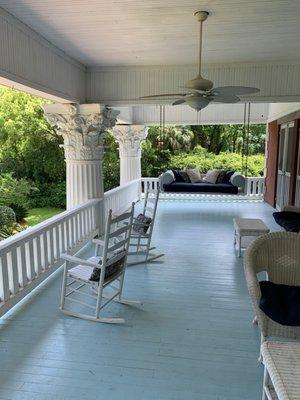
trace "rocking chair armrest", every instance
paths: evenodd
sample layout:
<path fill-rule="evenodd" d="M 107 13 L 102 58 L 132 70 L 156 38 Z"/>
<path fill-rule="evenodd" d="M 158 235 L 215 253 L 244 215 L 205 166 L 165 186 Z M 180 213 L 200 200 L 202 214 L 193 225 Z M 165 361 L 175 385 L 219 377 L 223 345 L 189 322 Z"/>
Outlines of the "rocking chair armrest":
<path fill-rule="evenodd" d="M 93 267 L 93 268 L 96 267 L 101 269 L 101 265 L 97 263 L 79 258 L 79 257 L 69 255 L 69 254 L 64 253 L 60 255 L 60 258 L 66 261 L 68 261 L 72 263 L 77 264 Z"/>
<path fill-rule="evenodd" d="M 95 238 L 95 239 L 92 240 L 92 243 L 99 245 L 104 246 L 104 241 L 100 239 Z"/>

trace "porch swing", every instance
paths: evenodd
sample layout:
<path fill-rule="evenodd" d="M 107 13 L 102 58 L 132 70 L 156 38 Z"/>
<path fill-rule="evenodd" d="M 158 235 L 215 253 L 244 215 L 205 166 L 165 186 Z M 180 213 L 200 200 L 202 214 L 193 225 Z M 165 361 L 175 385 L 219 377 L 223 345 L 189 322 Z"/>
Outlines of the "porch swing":
<path fill-rule="evenodd" d="M 162 192 L 167 193 L 180 193 L 212 195 L 234 195 L 251 193 L 259 196 L 261 188 L 256 182 L 250 182 L 251 187 L 247 187 L 248 179 L 248 163 L 250 139 L 250 128 L 251 106 L 250 102 L 244 104 L 244 113 L 243 130 L 241 156 L 241 169 L 239 172 L 216 169 L 211 169 L 204 175 L 199 171 L 194 169 L 190 169 L 183 171 L 169 170 L 159 176 L 159 185 Z M 199 113 L 197 113 L 197 122 L 199 122 Z M 164 121 L 162 121 L 162 129 L 164 126 Z"/>

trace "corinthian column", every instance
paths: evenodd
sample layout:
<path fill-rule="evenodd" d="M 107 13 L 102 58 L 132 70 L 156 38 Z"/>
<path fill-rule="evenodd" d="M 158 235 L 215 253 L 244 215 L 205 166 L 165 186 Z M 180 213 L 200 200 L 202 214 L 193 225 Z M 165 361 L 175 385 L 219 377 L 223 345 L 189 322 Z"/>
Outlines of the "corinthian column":
<path fill-rule="evenodd" d="M 120 169 L 120 183 L 121 185 L 134 179 L 141 178 L 141 143 L 146 137 L 148 133 L 148 128 L 144 126 L 136 125 L 118 125 L 113 128 L 113 136 L 117 141 L 119 145 Z"/>
<path fill-rule="evenodd" d="M 101 109 L 99 104 L 48 104 L 43 106 L 45 118 L 55 128 L 57 133 L 63 137 L 64 143 L 62 146 L 64 148 L 66 165 L 67 201 L 67 210 L 90 199 L 97 198 L 103 198 L 103 179 L 102 168 L 103 138 L 105 131 L 115 125 L 117 116 L 120 112 L 106 108 Z"/>

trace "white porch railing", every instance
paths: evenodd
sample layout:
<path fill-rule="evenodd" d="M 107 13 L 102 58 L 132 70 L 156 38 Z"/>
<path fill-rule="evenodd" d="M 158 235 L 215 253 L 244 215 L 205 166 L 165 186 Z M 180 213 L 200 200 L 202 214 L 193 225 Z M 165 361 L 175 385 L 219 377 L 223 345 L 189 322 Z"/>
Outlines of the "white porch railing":
<path fill-rule="evenodd" d="M 117 187 L 108 191 L 104 195 L 104 202 L 105 218 L 111 208 L 115 214 L 120 213 L 125 211 L 130 207 L 131 203 L 137 201 L 140 197 L 140 179 L 136 179 L 125 184 Z"/>
<path fill-rule="evenodd" d="M 68 251 L 73 253 L 79 250 L 90 238 L 95 236 L 99 230 L 99 222 L 100 200 L 91 200 L 84 204 L 67 211 L 61 213 L 51 218 L 6 239 L 0 242 L 0 315 L 2 315 L 49 275 L 62 264 L 59 258 L 61 253 Z"/>
<path fill-rule="evenodd" d="M 246 177 L 246 187 L 245 191 L 247 196 L 252 197 L 256 197 L 263 198 L 264 195 L 265 179 L 264 177 Z"/>
<path fill-rule="evenodd" d="M 247 177 L 246 180 L 245 192 L 241 195 L 245 197 L 258 198 L 263 198 L 264 192 L 264 184 L 265 178 L 263 177 Z M 154 189 L 158 188 L 159 184 L 159 179 L 157 178 L 149 177 L 151 178 L 146 177 L 142 177 L 144 178 L 141 178 L 141 187 L 142 193 L 144 193 L 148 182 L 150 186 L 153 190 Z M 171 193 L 166 193 L 166 195 L 171 195 Z M 205 197 L 209 195 L 204 193 Z M 218 196 L 214 193 L 214 197 Z M 201 193 L 197 194 L 201 196 Z"/>
<path fill-rule="evenodd" d="M 141 178 L 141 189 L 142 193 L 145 193 L 147 185 L 148 184 L 151 189 L 154 190 L 158 189 L 159 185 L 159 180 L 158 178 L 148 177 L 145 177 Z"/>
<path fill-rule="evenodd" d="M 37 225 L 0 242 L 0 316 L 1 316 L 58 268 L 63 263 L 60 259 L 60 254 L 65 252 L 74 253 L 80 250 L 86 242 L 103 230 L 104 223 L 103 218 L 105 219 L 110 208 L 117 214 L 129 208 L 132 202 L 138 200 L 140 196 L 140 179 L 138 179 L 104 193 L 104 208 L 102 199 L 91 200 L 70 210 L 61 213 Z"/>

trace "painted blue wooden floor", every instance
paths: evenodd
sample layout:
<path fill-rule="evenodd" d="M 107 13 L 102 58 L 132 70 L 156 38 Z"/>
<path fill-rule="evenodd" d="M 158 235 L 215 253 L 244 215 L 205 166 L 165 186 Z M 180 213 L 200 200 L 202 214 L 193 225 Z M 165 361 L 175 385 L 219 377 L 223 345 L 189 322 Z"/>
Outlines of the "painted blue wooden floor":
<path fill-rule="evenodd" d="M 0 399 L 29 400 L 100 400 L 104 399 L 111 400 L 257 400 L 261 398 L 262 368 L 257 362 L 259 338 L 257 328 L 251 325 L 253 315 L 244 279 L 242 260 L 237 258 L 233 248 L 233 234 L 232 217 L 261 217 L 273 231 L 278 229 L 272 220 L 272 209 L 264 203 L 228 202 L 206 202 L 194 201 L 160 201 L 154 241 L 160 250 L 165 251 L 165 263 L 146 266 L 142 265 L 128 268 L 124 292 L 131 298 L 141 299 L 144 303 L 142 307 L 136 308 L 113 304 L 110 312 L 126 318 L 126 324 L 122 326 L 100 324 L 65 316 L 58 310 L 61 276 L 60 272 L 35 292 L 31 299 L 0 320 Z"/>

